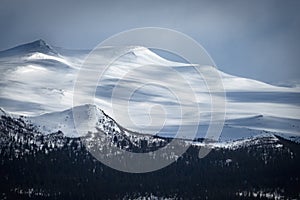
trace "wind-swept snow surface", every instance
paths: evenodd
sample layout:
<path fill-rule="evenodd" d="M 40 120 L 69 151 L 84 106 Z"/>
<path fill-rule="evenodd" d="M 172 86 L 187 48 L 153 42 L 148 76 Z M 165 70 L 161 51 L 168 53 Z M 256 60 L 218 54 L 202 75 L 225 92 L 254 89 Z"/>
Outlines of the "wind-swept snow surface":
<path fill-rule="evenodd" d="M 144 133 L 171 135 L 178 129 L 183 114 L 185 120 L 183 126 L 187 127 L 196 125 L 198 129 L 198 137 L 204 136 L 210 120 L 211 102 L 211 97 L 204 80 L 194 67 L 199 67 L 203 72 L 211 70 L 211 67 L 196 66 L 183 63 L 173 62 L 162 58 L 145 47 L 106 47 L 101 49 L 101 55 L 99 59 L 98 68 L 91 69 L 93 74 L 108 66 L 100 65 L 102 61 L 122 52 L 125 52 L 108 67 L 98 83 L 94 83 L 96 87 L 94 103 L 106 113 L 118 122 L 118 118 L 123 112 L 131 114 L 129 119 L 141 128 L 136 131 Z M 58 129 L 71 135 L 75 135 L 71 113 L 62 112 L 60 116 L 44 113 L 58 112 L 71 108 L 73 104 L 73 88 L 81 65 L 87 55 L 87 51 L 74 51 L 54 48 L 41 40 L 0 52 L 0 82 L 1 86 L 0 93 L 0 106 L 11 113 L 33 116 L 44 115 L 31 119 L 47 131 Z M 300 114 L 300 92 L 298 87 L 292 88 L 274 86 L 254 80 L 233 76 L 219 71 L 227 95 L 226 120 L 221 139 L 226 140 L 251 136 L 267 132 L 287 134 L 299 136 L 300 130 L 299 126 Z M 151 126 L 151 120 L 158 120 L 166 125 L 162 130 Z M 146 80 L 150 80 L 158 77 L 164 85 L 144 84 Z M 176 96 L 169 89 L 173 87 L 186 99 L 181 103 Z M 194 117 L 198 114 L 191 104 L 199 106 L 200 120 Z M 130 100 L 124 98 L 133 88 L 135 92 L 131 96 Z M 92 86 L 88 86 L 86 92 L 83 90 L 82 96 L 88 95 Z M 131 123 L 120 124 L 125 128 L 132 129 Z M 118 112 L 114 112 L 112 106 L 118 107 Z M 83 115 L 83 119 L 90 119 L 88 115 Z M 181 113 L 183 107 L 189 112 Z M 195 100 L 191 96 L 192 90 Z M 122 109 L 124 105 L 128 106 Z"/>

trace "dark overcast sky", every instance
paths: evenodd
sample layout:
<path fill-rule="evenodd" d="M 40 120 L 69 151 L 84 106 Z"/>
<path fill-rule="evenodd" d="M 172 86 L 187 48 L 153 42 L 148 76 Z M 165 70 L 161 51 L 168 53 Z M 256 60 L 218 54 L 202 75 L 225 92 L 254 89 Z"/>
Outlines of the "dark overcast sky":
<path fill-rule="evenodd" d="M 151 26 L 170 28 L 187 34 L 202 44 L 210 54 L 220 69 L 228 73 L 263 80 L 267 82 L 284 81 L 291 79 L 299 80 L 300 76 L 299 62 L 300 58 L 300 11 L 300 0 L 278 0 L 250 1 L 246 0 L 226 1 L 175 1 L 169 0 L 149 1 L 85 1 L 51 0 L 47 1 L 35 0 L 2 0 L 0 6 L 0 50 L 41 38 L 45 40 L 51 45 L 79 49 L 90 49 L 106 38 L 121 31 L 133 28 Z"/>

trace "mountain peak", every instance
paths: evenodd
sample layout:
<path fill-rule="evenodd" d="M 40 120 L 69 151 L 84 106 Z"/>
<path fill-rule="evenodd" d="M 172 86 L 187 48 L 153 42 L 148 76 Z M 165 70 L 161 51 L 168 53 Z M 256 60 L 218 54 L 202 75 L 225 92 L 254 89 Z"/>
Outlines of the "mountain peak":
<path fill-rule="evenodd" d="M 36 40 L 32 42 L 22 45 L 16 47 L 17 49 L 17 47 L 21 48 L 25 48 L 25 49 L 30 51 L 31 52 L 37 52 L 51 54 L 57 54 L 57 51 L 52 48 L 48 43 L 41 39 L 37 39 L 39 40 Z"/>
<path fill-rule="evenodd" d="M 60 130 L 67 136 L 71 137 L 75 137 L 84 136 L 89 131 L 96 132 L 96 126 L 99 125 L 99 120 L 107 120 L 111 121 L 109 117 L 106 117 L 104 113 L 97 105 L 91 104 L 85 104 L 83 105 L 79 105 L 63 111 L 59 112 L 55 112 L 49 113 L 34 117 L 31 117 L 30 120 L 33 124 L 37 124 L 42 129 L 39 131 L 46 133 L 52 133 L 56 132 Z"/>
<path fill-rule="evenodd" d="M 28 45 L 37 46 L 42 47 L 46 47 L 50 48 L 50 47 L 43 39 L 39 39 L 37 40 L 36 40 L 32 42 L 28 43 Z"/>
<path fill-rule="evenodd" d="M 12 56 L 22 54 L 28 54 L 37 52 L 47 54 L 53 55 L 57 55 L 58 53 L 56 50 L 51 47 L 48 43 L 41 39 L 39 39 L 29 43 L 23 44 L 17 46 L 0 52 L 1 55 L 4 56 Z"/>

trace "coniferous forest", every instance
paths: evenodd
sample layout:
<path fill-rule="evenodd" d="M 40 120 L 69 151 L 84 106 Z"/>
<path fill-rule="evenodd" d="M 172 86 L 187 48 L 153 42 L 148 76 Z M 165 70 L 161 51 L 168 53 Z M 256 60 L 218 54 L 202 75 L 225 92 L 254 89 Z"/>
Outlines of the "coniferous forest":
<path fill-rule="evenodd" d="M 86 149 L 79 138 L 65 138 L 61 132 L 45 136 L 37 132 L 31 125 L 25 124 L 22 119 L 14 119 L 7 117 L 2 117 L 0 122 L 1 130 L 0 169 L 0 191 L 1 199 L 140 199 L 144 198 L 155 199 L 165 198 L 176 199 L 300 199 L 300 144 L 277 136 L 277 140 L 272 140 L 267 137 L 259 138 L 253 143 L 235 148 L 214 148 L 209 155 L 202 159 L 198 158 L 199 147 L 193 146 L 174 163 L 160 170 L 142 174 L 136 174 L 121 172 L 110 168 L 95 159 Z"/>

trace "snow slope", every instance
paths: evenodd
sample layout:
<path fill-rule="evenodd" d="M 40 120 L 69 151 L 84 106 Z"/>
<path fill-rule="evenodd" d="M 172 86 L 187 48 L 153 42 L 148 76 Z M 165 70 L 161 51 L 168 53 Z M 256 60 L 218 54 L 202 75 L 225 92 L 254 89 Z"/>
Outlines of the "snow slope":
<path fill-rule="evenodd" d="M 120 131 L 120 130 L 116 124 L 112 122 L 114 121 L 104 114 L 102 110 L 95 105 L 86 104 L 81 106 L 75 107 L 72 109 L 68 109 L 61 112 L 55 112 L 49 113 L 34 117 L 27 117 L 28 121 L 38 127 L 41 132 L 48 134 L 56 132 L 61 131 L 63 132 L 65 136 L 72 137 L 77 137 L 84 136 L 88 132 L 95 132 L 97 131 L 96 127 L 103 129 L 107 124 L 110 124 L 110 127 Z M 73 111 L 77 112 L 80 124 L 76 124 L 77 126 L 77 130 L 75 127 Z M 84 130 L 85 132 L 76 131 L 79 130 Z"/>
<path fill-rule="evenodd" d="M 109 59 L 114 55 L 123 54 L 107 69 L 102 78 L 97 84 L 94 103 L 124 127 L 144 133 L 151 133 L 172 134 L 177 129 L 181 119 L 181 108 L 187 108 L 189 112 L 184 114 L 185 122 L 182 126 L 188 127 L 193 125 L 199 126 L 198 136 L 202 136 L 207 129 L 210 118 L 211 97 L 204 81 L 192 65 L 170 61 L 163 58 L 144 47 L 129 46 L 131 47 L 106 47 L 99 50 L 101 54 L 98 59 L 98 68 L 90 69 L 94 73 L 107 66 L 101 65 L 101 61 Z M 49 114 L 41 115 L 45 113 L 59 112 L 73 107 L 73 89 L 80 67 L 87 55 L 87 51 L 73 51 L 52 47 L 44 41 L 40 40 L 27 44 L 21 45 L 5 51 L 0 52 L 0 86 L 0 106 L 11 113 L 32 116 L 34 121 L 47 131 L 62 129 L 69 135 L 74 135 L 71 121 L 72 117 L 70 113 L 61 112 L 61 117 Z M 221 139 L 226 140 L 241 138 L 260 134 L 266 131 L 277 133 L 296 135 L 300 134 L 299 122 L 300 118 L 300 91 L 298 87 L 292 88 L 275 86 L 254 80 L 230 75 L 219 71 L 227 94 L 226 109 L 226 120 Z M 195 103 L 199 106 L 201 118 L 200 123 L 194 116 L 198 114 L 187 102 L 180 102 L 168 88 L 174 88 L 189 101 L 191 95 L 186 85 L 192 88 L 196 99 Z M 130 120 L 135 122 L 135 127 L 123 120 L 119 121 L 122 112 L 130 114 Z M 157 76 L 163 83 L 163 85 L 145 85 L 146 81 L 150 81 Z M 165 127 L 160 130 L 151 124 L 152 119 L 165 123 Z M 135 88 L 135 92 L 131 97 L 129 104 L 124 96 Z M 113 93 L 117 86 L 122 92 L 112 97 Z M 212 68 L 200 66 L 200 71 L 207 72 Z M 112 99 L 115 107 L 120 108 L 117 113 L 112 110 Z M 151 114 L 159 113 L 160 115 L 149 116 L 153 110 L 158 111 Z M 83 92 L 82 97 L 87 96 L 89 92 Z M 84 119 L 89 119 L 89 115 L 85 115 Z"/>

